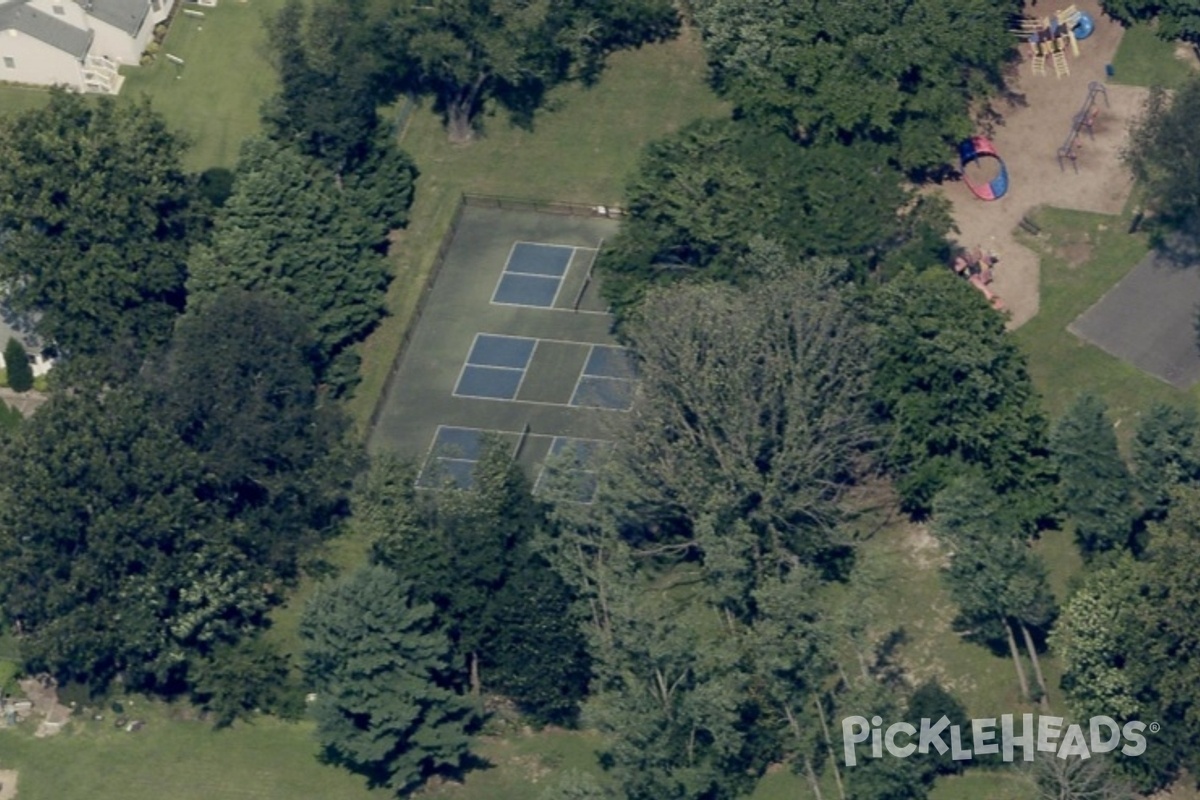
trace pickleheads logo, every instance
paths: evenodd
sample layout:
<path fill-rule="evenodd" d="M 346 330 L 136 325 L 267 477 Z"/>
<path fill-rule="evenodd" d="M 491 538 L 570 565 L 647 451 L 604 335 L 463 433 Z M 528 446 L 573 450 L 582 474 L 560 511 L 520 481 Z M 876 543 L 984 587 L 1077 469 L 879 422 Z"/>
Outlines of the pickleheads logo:
<path fill-rule="evenodd" d="M 927 754 L 933 749 L 939 754 L 950 752 L 953 760 L 969 760 L 975 755 L 1002 755 L 1004 761 L 1011 762 L 1016 748 L 1021 748 L 1024 761 L 1034 761 L 1036 751 L 1056 753 L 1059 758 L 1074 756 L 1089 758 L 1092 754 L 1112 752 L 1119 747 L 1126 757 L 1144 754 L 1147 744 L 1143 731 L 1158 732 L 1158 723 L 1145 724 L 1139 721 L 1129 721 L 1122 726 L 1108 716 L 1091 717 L 1086 726 L 1072 723 L 1064 728 L 1065 718 L 1025 714 L 1021 716 L 1020 734 L 1014 730 L 1014 715 L 1001 715 L 998 732 L 996 718 L 972 719 L 968 734 L 944 716 L 937 720 L 921 719 L 919 728 L 907 722 L 893 723 L 884 730 L 882 717 L 850 716 L 842 720 L 845 765 L 854 767 L 858 762 L 856 746 L 870 740 L 872 758 L 882 758 L 885 749 L 892 757 L 905 758 L 916 753 Z M 964 740 L 972 747 L 964 747 Z"/>

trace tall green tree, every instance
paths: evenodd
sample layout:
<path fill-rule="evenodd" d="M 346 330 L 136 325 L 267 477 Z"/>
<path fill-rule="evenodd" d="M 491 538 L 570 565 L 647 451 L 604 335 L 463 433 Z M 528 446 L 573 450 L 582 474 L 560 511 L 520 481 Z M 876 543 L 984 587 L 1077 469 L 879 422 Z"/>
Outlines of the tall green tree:
<path fill-rule="evenodd" d="M 1049 518 L 1056 512 L 1053 465 L 1048 453 L 1048 428 L 1022 354 L 1005 332 L 1003 319 L 973 290 L 946 269 L 907 274 L 882 287 L 871 299 L 870 308 L 879 336 L 874 360 L 873 385 L 874 411 L 885 428 L 884 464 L 894 476 L 905 509 L 916 514 L 928 513 L 934 495 L 966 467 L 980 468 L 995 491 L 1023 504 L 1027 527 Z"/>
<path fill-rule="evenodd" d="M 629 492 L 623 501 L 631 520 L 653 542 L 678 549 L 696 548 L 696 523 L 709 516 L 718 530 L 745 521 L 757 539 L 755 568 L 763 573 L 795 558 L 811 563 L 828 563 L 842 545 L 835 532 L 840 496 L 859 468 L 858 458 L 873 436 L 867 408 L 871 341 L 860 318 L 827 274 L 817 276 L 795 269 L 743 291 L 720 285 L 690 285 L 655 291 L 647 298 L 627 331 L 639 358 L 640 393 L 616 451 L 617 462 L 628 476 Z"/>
<path fill-rule="evenodd" d="M 936 499 L 933 523 L 934 533 L 950 552 L 950 561 L 943 578 L 960 609 L 960 622 L 986 643 L 1006 646 L 1012 659 L 1023 694 L 1032 697 L 1023 667 L 1016 634 L 1020 634 L 1033 667 L 1043 705 L 1048 691 L 1038 656 L 1037 644 L 1030 630 L 1047 631 L 1057 612 L 1047 579 L 1047 571 L 1040 557 L 1030 549 L 1021 509 L 999 495 L 980 476 L 968 476 L 952 482 Z"/>
<path fill-rule="evenodd" d="M 371 786 L 385 786 L 403 797 L 437 773 L 459 773 L 467 764 L 471 734 L 479 721 L 471 702 L 452 687 L 455 667 L 447 634 L 437 626 L 432 605 L 415 603 L 407 585 L 391 569 L 367 565 L 344 579 L 319 591 L 306 607 L 300 628 L 305 676 L 317 697 L 313 707 L 319 741 L 329 759 L 366 776 Z"/>
<path fill-rule="evenodd" d="M 1200 155 L 1194 152 L 1194 130 L 1200 122 L 1200 78 L 1192 78 L 1183 87 L 1169 94 L 1161 88 L 1151 90 L 1143 115 L 1132 131 L 1124 158 L 1136 177 L 1144 186 L 1158 223 L 1158 244 L 1169 250 L 1176 249 L 1181 256 L 1193 257 L 1200 245 L 1200 192 L 1196 188 L 1200 179 Z M 1200 13 L 1192 11 L 1196 32 L 1200 34 Z"/>
<path fill-rule="evenodd" d="M 717 634 L 707 622 L 712 620 L 712 609 L 677 596 L 650 603 L 638 576 L 628 575 L 635 583 L 621 582 L 619 592 L 609 597 L 611 639 L 597 650 L 599 693 L 587 704 L 588 721 L 610 737 L 601 759 L 630 800 L 685 800 L 699 797 L 724 800 L 745 796 L 768 763 L 754 730 L 758 703 L 752 695 L 751 673 L 739 662 L 741 647 L 730 641 L 728 628 L 722 646 L 717 646 Z"/>
<path fill-rule="evenodd" d="M 474 137 L 480 115 L 491 102 L 509 109 L 516 117 L 528 119 L 552 86 L 565 80 L 596 77 L 608 52 L 673 35 L 677 25 L 676 10 L 668 0 L 576 0 L 521 2 L 510 0 L 456 0 L 431 4 L 415 0 L 404 0 L 389 5 L 382 19 L 389 76 L 396 90 L 433 98 L 435 109 L 443 115 L 451 141 L 464 142 Z"/>
<path fill-rule="evenodd" d="M 362 0 L 317 3 L 307 6 L 298 0 L 289 0 L 268 26 L 269 39 L 280 80 L 280 91 L 264 105 L 262 117 L 273 138 L 295 145 L 301 152 L 317 159 L 338 174 L 359 166 L 370 150 L 379 123 L 376 108 L 390 98 L 383 72 L 383 48 L 370 13 L 370 4 Z"/>
<path fill-rule="evenodd" d="M 118 103 L 111 98 L 87 98 L 57 90 L 44 107 L 7 118 L 0 125 L 0 274 L 10 289 L 9 301 L 16 310 L 35 313 L 37 332 L 77 363 L 83 358 L 106 377 L 128 376 L 140 366 L 141 356 L 167 341 L 174 319 L 183 309 L 186 254 L 199 224 L 191 197 L 192 185 L 179 164 L 183 146 L 148 102 Z"/>
<path fill-rule="evenodd" d="M 14 336 L 9 338 L 4 349 L 3 355 L 9 389 L 18 392 L 27 392 L 33 387 L 34 377 L 27 353 L 24 346 L 19 339 Z"/>
<path fill-rule="evenodd" d="M 337 394 L 349 391 L 357 381 L 358 356 L 350 347 L 366 335 L 384 314 L 384 293 L 391 277 L 384 256 L 388 226 L 357 205 L 358 194 L 340 189 L 332 174 L 291 147 L 264 140 L 251 140 L 244 145 L 233 193 L 217 215 L 210 242 L 192 253 L 188 283 L 189 307 L 204 307 L 224 288 L 278 293 L 291 299 L 306 316 L 316 336 L 318 374 Z M 412 181 L 413 172 L 394 178 Z"/>
<path fill-rule="evenodd" d="M 1007 34 L 1009 16 L 1019 8 L 1016 3 L 973 0 L 951 4 L 930 0 L 889 0 L 885 2 L 799 3 L 780 0 L 694 0 L 695 16 L 703 36 L 716 90 L 735 104 L 737 113 L 808 143 L 874 143 L 886 147 L 892 160 L 906 172 L 941 168 L 949 159 L 952 145 L 973 130 L 970 104 L 1001 85 L 1002 69 L 1012 53 Z"/>
<path fill-rule="evenodd" d="M 354 506 L 354 516 L 365 528 L 379 532 L 373 548 L 373 560 L 394 569 L 410 583 L 418 601 L 433 603 L 439 623 L 450 633 L 456 655 L 468 670 L 458 677 L 478 695 L 485 690 L 508 696 L 539 723 L 573 724 L 589 681 L 589 660 L 569 589 L 538 552 L 539 543 L 552 534 L 546 509 L 531 496 L 527 479 L 502 448 L 490 448 L 475 470 L 476 489 L 468 493 L 447 492 L 423 501 L 416 496 L 411 478 L 396 480 L 407 472 L 389 460 L 377 461 L 370 480 Z"/>
<path fill-rule="evenodd" d="M 1128 547 L 1136 511 L 1133 500 L 1132 478 L 1121 456 L 1112 424 L 1108 421 L 1104 402 L 1096 395 L 1086 394 L 1080 397 L 1054 427 L 1050 440 L 1061 483 L 1064 512 L 1074 524 L 1077 543 L 1086 557 Z"/>

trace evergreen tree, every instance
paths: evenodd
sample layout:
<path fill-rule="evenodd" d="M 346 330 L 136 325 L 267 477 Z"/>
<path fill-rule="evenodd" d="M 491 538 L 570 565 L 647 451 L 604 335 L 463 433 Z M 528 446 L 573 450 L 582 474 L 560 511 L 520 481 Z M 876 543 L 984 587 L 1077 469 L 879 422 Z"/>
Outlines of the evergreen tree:
<path fill-rule="evenodd" d="M 569 589 L 536 550 L 539 542 L 550 535 L 546 509 L 531 496 L 527 479 L 502 448 L 488 447 L 475 471 L 476 491 L 441 493 L 424 506 L 415 495 L 411 480 L 396 480 L 404 471 L 385 460 L 377 462 L 366 492 L 355 505 L 354 517 L 381 534 L 374 544 L 373 559 L 392 568 L 412 584 L 417 601 L 434 603 L 439 621 L 449 632 L 457 655 L 468 668 L 463 680 L 477 695 L 485 690 L 506 694 L 537 722 L 573 724 L 588 684 L 589 660 Z"/>
<path fill-rule="evenodd" d="M 921 719 L 938 720 L 944 715 L 950 720 L 950 724 L 959 726 L 964 731 L 970 729 L 970 720 L 965 709 L 956 697 L 942 687 L 936 679 L 930 679 L 919 685 L 908 700 L 906 720 L 920 731 Z M 924 755 L 915 755 L 910 757 L 924 763 L 925 781 L 931 784 L 937 775 L 956 774 L 963 772 L 963 762 L 954 760 L 951 753 L 939 754 L 935 749 Z"/>
<path fill-rule="evenodd" d="M 320 380 L 338 393 L 349 392 L 357 381 L 357 354 L 350 348 L 367 334 L 384 314 L 384 294 L 391 277 L 384 255 L 389 221 L 371 215 L 396 216 L 396 198 L 373 198 L 368 209 L 357 205 L 372 193 L 340 188 L 332 172 L 293 148 L 272 141 L 252 140 L 244 144 L 233 192 L 215 218 L 210 244 L 194 251 L 189 263 L 189 310 L 205 306 L 224 288 L 276 293 L 288 297 L 305 316 L 316 337 L 316 363 Z M 391 179 L 403 185 L 411 185 L 413 170 L 393 169 Z"/>
<path fill-rule="evenodd" d="M 33 387 L 34 377 L 27 353 L 20 340 L 14 336 L 9 338 L 3 354 L 9 388 L 17 392 L 27 392 Z"/>
<path fill-rule="evenodd" d="M 1190 406 L 1175 406 L 1160 403 L 1151 407 L 1141 419 L 1132 444 L 1132 455 L 1137 488 L 1147 520 L 1161 520 L 1166 516 L 1171 503 L 1171 492 L 1177 487 L 1190 485 L 1200 481 L 1200 440 L 1197 436 L 1200 422 L 1195 409 Z"/>
<path fill-rule="evenodd" d="M 1133 503 L 1132 478 L 1120 454 L 1115 433 L 1106 416 L 1106 405 L 1096 395 L 1086 394 L 1080 397 L 1053 429 L 1050 444 L 1058 469 L 1065 513 L 1074 524 L 1076 539 L 1085 557 L 1128 547 L 1135 514 Z"/>
<path fill-rule="evenodd" d="M 470 736 L 478 722 L 470 701 L 453 688 L 454 665 L 451 645 L 444 631 L 437 627 L 433 606 L 414 603 L 407 585 L 393 572 L 384 567 L 368 566 L 319 591 L 306 607 L 299 632 L 304 643 L 303 672 L 317 698 L 312 710 L 318 724 L 317 737 L 329 759 L 366 776 L 371 786 L 386 786 L 403 797 L 436 774 L 461 772 L 469 757 Z"/>

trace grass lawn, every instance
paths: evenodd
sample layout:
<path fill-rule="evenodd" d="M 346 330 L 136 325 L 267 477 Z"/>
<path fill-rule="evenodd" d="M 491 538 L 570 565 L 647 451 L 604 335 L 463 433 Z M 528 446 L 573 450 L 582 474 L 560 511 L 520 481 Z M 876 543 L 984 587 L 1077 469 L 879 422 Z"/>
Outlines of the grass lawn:
<path fill-rule="evenodd" d="M 40 107 L 48 101 L 48 92 L 42 89 L 0 84 L 0 117 L 5 117 Z"/>
<path fill-rule="evenodd" d="M 162 54 L 149 66 L 124 69 L 125 81 L 120 96 L 127 100 L 147 96 L 173 129 L 188 136 L 192 145 L 185 158 L 185 168 L 196 171 L 218 166 L 233 167 L 241 141 L 259 131 L 259 112 L 262 102 L 275 91 L 277 80 L 268 58 L 264 22 L 282 7 L 282 0 L 254 0 L 250 2 L 227 1 L 214 8 L 205 8 L 203 20 L 178 13 L 173 21 L 162 51 L 184 59 L 182 68 L 168 61 Z"/>
<path fill-rule="evenodd" d="M 360 432 L 365 435 L 366 425 L 384 385 L 445 232 L 463 192 L 507 195 L 533 199 L 619 205 L 642 147 L 696 119 L 724 115 L 729 110 L 707 87 L 705 60 L 698 41 L 689 34 L 675 41 L 614 54 L 595 87 L 565 86 L 552 93 L 548 107 L 538 115 L 531 131 L 513 127 L 503 113 L 485 118 L 485 135 L 468 146 L 449 144 L 439 118 L 426 107 L 416 111 L 403 135 L 402 146 L 413 155 L 422 174 L 417 184 L 410 226 L 396 237 L 395 277 L 386 300 L 391 315 L 362 346 L 363 381 L 349 407 Z"/>
<path fill-rule="evenodd" d="M 227 1 L 214 8 L 205 8 L 202 20 L 177 12 L 162 50 L 185 60 L 181 68 L 161 55 L 149 65 L 124 68 L 125 81 L 118 99 L 127 103 L 147 96 L 175 132 L 184 136 L 191 145 L 184 159 L 184 167 L 196 172 L 212 167 L 234 167 L 241 141 L 260 130 L 259 111 L 264 100 L 274 92 L 278 82 L 268 58 L 264 22 L 283 6 L 283 0 Z M 47 90 L 0 85 L 0 117 L 42 106 L 48 100 Z"/>
<path fill-rule="evenodd" d="M 285 723 L 268 719 L 218 732 L 205 723 L 169 719 L 162 706 L 146 707 L 140 700 L 135 708 L 126 709 L 148 723 L 139 733 L 127 733 L 112 726 L 113 712 L 107 710 L 104 721 L 75 722 L 58 736 L 34 740 L 29 722 L 14 730 L 0 731 L 1 766 L 19 770 L 20 800 L 63 800 L 70 797 L 97 800 L 209 800 L 216 798 L 254 798 L 260 800 L 326 800 L 366 800 L 393 796 L 384 791 L 368 792 L 360 778 L 320 764 L 314 757 L 316 750 L 311 725 Z"/>
<path fill-rule="evenodd" d="M 75 719 L 60 735 L 44 739 L 32 738 L 33 722 L 0 732 L 0 768 L 19 770 L 20 800 L 57 800 L 86 797 L 95 800 L 211 800 L 215 798 L 254 798 L 258 800 L 382 800 L 395 796 L 386 790 L 368 790 L 362 778 L 318 762 L 312 724 L 263 719 L 217 731 L 206 723 L 175 718 L 170 707 L 138 700 L 135 706 L 126 708 L 126 716 L 147 721 L 146 728 L 135 734 L 113 728 L 111 710 L 104 710 L 104 721 Z M 457 800 L 531 800 L 551 776 L 571 768 L 601 774 L 596 759 L 597 738 L 588 734 L 552 730 L 478 740 L 476 751 L 493 766 L 472 773 L 465 785 L 451 784 L 427 789 L 418 796 L 429 798 L 453 797 Z"/>
<path fill-rule="evenodd" d="M 1130 27 L 1126 30 L 1113 61 L 1114 73 L 1113 82 L 1137 86 L 1160 86 L 1168 88 L 1178 88 L 1190 75 L 1195 74 L 1194 60 L 1185 60 L 1176 56 L 1176 42 L 1163 41 L 1155 33 L 1155 25 L 1151 23 L 1142 23 Z"/>
<path fill-rule="evenodd" d="M 1104 398 L 1120 434 L 1126 437 L 1135 426 L 1141 412 L 1155 402 L 1196 402 L 1200 390 L 1181 392 L 1068 333 L 1066 326 L 1123 278 L 1149 252 L 1145 236 L 1127 234 L 1130 219 L 1055 209 L 1041 209 L 1034 216 L 1043 233 L 1040 237 L 1023 237 L 1023 242 L 1041 256 L 1041 297 L 1039 314 L 1014 334 L 1027 355 L 1032 378 L 1045 399 L 1046 410 L 1053 419 L 1061 415 L 1081 391 L 1091 391 Z"/>

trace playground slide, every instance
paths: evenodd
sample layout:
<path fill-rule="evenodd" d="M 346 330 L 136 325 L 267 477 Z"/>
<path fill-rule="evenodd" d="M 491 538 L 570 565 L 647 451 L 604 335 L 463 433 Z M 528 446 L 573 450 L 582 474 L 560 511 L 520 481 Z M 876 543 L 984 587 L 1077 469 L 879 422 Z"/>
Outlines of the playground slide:
<path fill-rule="evenodd" d="M 1089 13 L 1081 11 L 1079 14 L 1078 22 L 1073 30 L 1076 40 L 1083 40 L 1089 37 L 1094 31 L 1094 21 Z"/>

